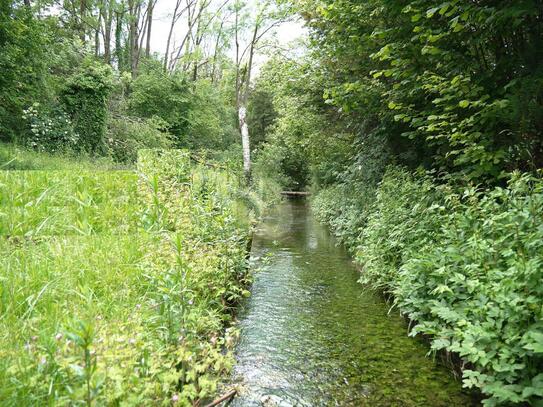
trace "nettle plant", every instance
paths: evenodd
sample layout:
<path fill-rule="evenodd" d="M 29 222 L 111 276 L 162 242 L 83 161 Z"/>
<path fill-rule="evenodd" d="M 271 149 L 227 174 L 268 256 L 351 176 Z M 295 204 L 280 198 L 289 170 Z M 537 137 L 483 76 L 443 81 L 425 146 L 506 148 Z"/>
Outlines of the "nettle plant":
<path fill-rule="evenodd" d="M 56 152 L 74 149 L 79 141 L 80 137 L 75 131 L 71 120 L 67 114 L 59 108 L 55 108 L 48 112 L 43 109 L 39 103 L 35 103 L 23 111 L 23 118 L 29 127 L 29 132 L 24 137 L 23 141 L 25 145 L 35 150 L 43 152 Z"/>
<path fill-rule="evenodd" d="M 543 396 L 543 312 L 541 305 L 543 269 L 543 229 L 540 224 L 543 208 L 543 183 L 540 178 L 514 173 L 506 186 L 484 191 L 474 187 L 459 189 L 446 184 L 438 185 L 428 176 L 412 176 L 406 170 L 390 169 L 378 190 L 375 210 L 370 216 L 361 238 L 357 259 L 363 265 L 362 282 L 393 294 L 396 306 L 413 321 L 412 335 L 424 334 L 430 336 L 432 351 L 456 352 L 463 360 L 463 380 L 466 387 L 480 389 L 487 398 L 483 404 L 490 406 L 524 403 L 539 405 Z"/>

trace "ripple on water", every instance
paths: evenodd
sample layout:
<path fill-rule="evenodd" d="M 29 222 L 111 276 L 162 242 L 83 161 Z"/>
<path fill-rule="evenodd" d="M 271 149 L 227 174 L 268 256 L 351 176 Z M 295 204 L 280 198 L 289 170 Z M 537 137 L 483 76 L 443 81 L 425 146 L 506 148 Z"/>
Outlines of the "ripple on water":
<path fill-rule="evenodd" d="M 239 317 L 242 333 L 236 352 L 237 363 L 234 370 L 234 380 L 242 385 L 241 395 L 232 402 L 233 406 L 422 406 L 466 406 L 475 405 L 474 401 L 462 391 L 461 386 L 446 369 L 425 356 L 429 349 L 420 341 L 406 337 L 406 323 L 396 314 L 389 315 L 387 307 L 380 298 L 366 291 L 357 283 L 358 273 L 345 252 L 313 218 L 303 201 L 290 201 L 278 207 L 273 216 L 267 217 L 254 237 L 251 265 L 257 271 L 251 295 Z"/>

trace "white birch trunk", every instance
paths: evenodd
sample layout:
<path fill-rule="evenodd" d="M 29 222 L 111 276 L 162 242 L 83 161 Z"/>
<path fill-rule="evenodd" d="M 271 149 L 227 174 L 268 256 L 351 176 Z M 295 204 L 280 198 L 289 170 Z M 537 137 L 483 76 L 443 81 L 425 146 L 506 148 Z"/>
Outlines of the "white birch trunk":
<path fill-rule="evenodd" d="M 242 104 L 239 108 L 239 121 L 242 139 L 243 158 L 243 162 L 244 174 L 250 180 L 251 170 L 250 143 L 249 130 L 247 122 L 247 108 Z"/>

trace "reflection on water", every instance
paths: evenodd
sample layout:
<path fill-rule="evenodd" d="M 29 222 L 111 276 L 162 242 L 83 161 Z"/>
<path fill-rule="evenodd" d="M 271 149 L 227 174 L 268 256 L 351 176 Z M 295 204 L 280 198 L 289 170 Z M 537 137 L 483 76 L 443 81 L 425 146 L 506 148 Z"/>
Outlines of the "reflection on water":
<path fill-rule="evenodd" d="M 326 229 L 316 223 L 303 199 L 282 204 L 269 218 L 265 219 L 254 238 L 252 253 L 252 267 L 258 270 L 252 292 L 240 316 L 242 333 L 237 349 L 237 363 L 233 378 L 242 385 L 243 392 L 231 405 L 238 406 L 278 405 L 283 406 L 466 406 L 474 404 L 461 390 L 461 386 L 447 370 L 425 357 L 427 346 L 406 336 L 406 323 L 396 314 L 388 315 L 388 308 L 380 298 L 364 290 L 357 282 L 358 273 L 344 250 L 336 245 Z"/>

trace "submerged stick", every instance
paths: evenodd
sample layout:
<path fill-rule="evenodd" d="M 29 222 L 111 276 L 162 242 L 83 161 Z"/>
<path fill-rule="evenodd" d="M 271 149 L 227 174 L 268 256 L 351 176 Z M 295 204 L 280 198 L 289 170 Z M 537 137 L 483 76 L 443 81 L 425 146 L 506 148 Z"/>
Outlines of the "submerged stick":
<path fill-rule="evenodd" d="M 234 395 L 238 392 L 234 389 L 224 395 L 210 403 L 205 407 L 213 407 L 218 405 L 223 402 L 228 400 L 234 396 Z"/>

